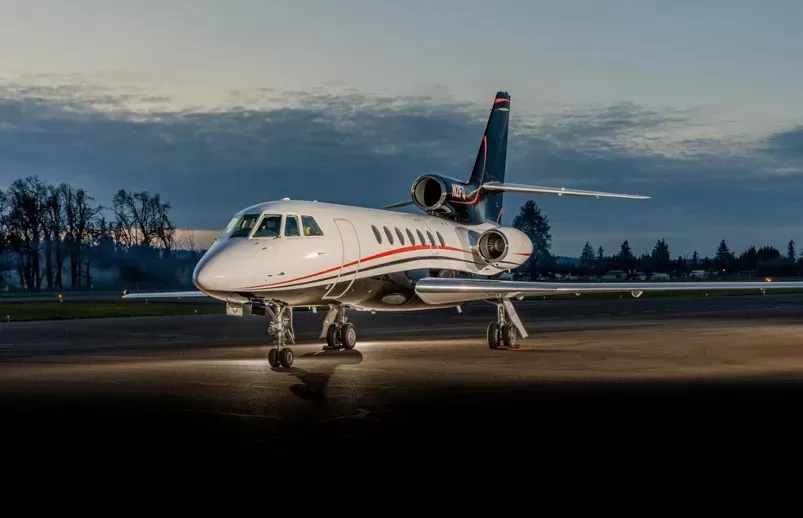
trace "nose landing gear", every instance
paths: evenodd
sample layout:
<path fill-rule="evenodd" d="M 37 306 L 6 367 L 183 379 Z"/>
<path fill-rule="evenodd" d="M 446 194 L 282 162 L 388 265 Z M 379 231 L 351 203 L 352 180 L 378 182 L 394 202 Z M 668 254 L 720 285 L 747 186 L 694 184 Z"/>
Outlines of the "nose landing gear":
<path fill-rule="evenodd" d="M 266 304 L 266 311 L 272 320 L 267 329 L 267 333 L 273 337 L 275 345 L 268 353 L 268 358 L 269 364 L 273 367 L 281 366 L 288 368 L 292 366 L 294 359 L 294 355 L 292 349 L 286 346 L 286 343 L 295 344 L 295 338 L 293 326 L 293 318 L 292 307 L 276 304 Z"/>

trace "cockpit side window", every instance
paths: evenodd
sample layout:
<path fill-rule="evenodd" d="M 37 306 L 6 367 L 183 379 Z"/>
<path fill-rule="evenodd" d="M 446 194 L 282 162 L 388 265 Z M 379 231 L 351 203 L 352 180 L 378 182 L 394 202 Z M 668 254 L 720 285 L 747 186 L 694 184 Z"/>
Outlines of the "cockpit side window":
<path fill-rule="evenodd" d="M 284 235 L 290 237 L 300 236 L 299 224 L 297 216 L 293 215 L 287 215 L 285 222 L 285 226 Z"/>
<path fill-rule="evenodd" d="M 230 232 L 229 237 L 233 238 L 242 237 L 248 237 L 252 230 L 260 214 L 247 214 L 240 217 L 233 225 L 229 224 L 232 227 Z M 226 232 L 224 230 L 224 237 Z"/>
<path fill-rule="evenodd" d="M 278 237 L 280 234 L 282 215 L 265 214 L 263 217 L 253 235 L 254 238 Z"/>
<path fill-rule="evenodd" d="M 323 232 L 322 231 L 315 220 L 312 216 L 302 215 L 301 218 L 305 236 L 322 236 Z"/>

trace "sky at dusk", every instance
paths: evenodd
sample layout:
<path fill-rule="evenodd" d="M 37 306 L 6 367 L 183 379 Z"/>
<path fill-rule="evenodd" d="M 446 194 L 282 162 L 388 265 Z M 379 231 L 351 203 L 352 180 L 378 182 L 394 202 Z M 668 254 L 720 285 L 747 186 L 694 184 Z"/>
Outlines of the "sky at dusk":
<path fill-rule="evenodd" d="M 552 225 L 554 254 L 578 256 L 586 240 L 613 253 L 626 238 L 638 255 L 664 236 L 673 255 L 712 254 L 723 237 L 737 253 L 751 245 L 773 245 L 783 250 L 789 238 L 803 244 L 803 66 L 802 2 L 796 1 L 585 0 L 539 1 L 410 0 L 403 2 L 296 0 L 292 2 L 263 0 L 0 0 L 0 189 L 28 174 L 85 188 L 98 202 L 109 203 L 116 189 L 148 190 L 171 202 L 174 225 L 215 235 L 243 206 L 284 197 L 377 207 L 409 198 L 410 183 L 422 173 L 440 173 L 467 179 L 495 92 L 506 89 L 512 97 L 507 182 L 646 194 L 646 201 L 535 196 Z M 508 223 L 529 196 L 506 194 L 504 213 Z"/>

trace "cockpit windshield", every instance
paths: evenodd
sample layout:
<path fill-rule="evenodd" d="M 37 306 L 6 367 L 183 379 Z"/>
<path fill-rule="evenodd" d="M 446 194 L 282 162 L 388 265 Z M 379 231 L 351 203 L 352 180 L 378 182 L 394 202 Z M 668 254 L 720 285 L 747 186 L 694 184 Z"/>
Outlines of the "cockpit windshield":
<path fill-rule="evenodd" d="M 259 214 L 247 214 L 232 220 L 224 231 L 222 237 L 248 237 L 256 222 L 259 217 Z"/>
<path fill-rule="evenodd" d="M 276 215 L 266 214 L 263 218 L 253 235 L 254 238 L 261 237 L 276 237 L 280 235 L 282 215 Z"/>

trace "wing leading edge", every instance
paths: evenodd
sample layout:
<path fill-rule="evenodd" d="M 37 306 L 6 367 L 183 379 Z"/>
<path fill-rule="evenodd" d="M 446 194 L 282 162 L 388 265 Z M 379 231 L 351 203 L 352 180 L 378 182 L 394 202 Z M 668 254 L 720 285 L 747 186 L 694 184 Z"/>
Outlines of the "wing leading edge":
<path fill-rule="evenodd" d="M 528 295 L 547 295 L 594 293 L 630 293 L 637 298 L 644 292 L 667 291 L 711 291 L 803 289 L 803 282 L 646 282 L 576 283 L 530 282 L 472 279 L 438 278 L 423 278 L 416 283 L 416 292 L 425 303 L 437 305 L 473 300 L 504 298 Z"/>
<path fill-rule="evenodd" d="M 179 291 L 171 292 L 129 293 L 126 290 L 123 295 L 122 299 L 143 299 L 166 298 L 193 298 L 208 297 L 208 295 L 200 291 Z"/>
<path fill-rule="evenodd" d="M 625 194 L 605 192 L 549 187 L 520 184 L 490 182 L 482 185 L 481 188 L 488 191 L 525 193 L 540 194 L 545 194 L 589 197 L 604 198 L 635 199 L 650 199 L 649 196 L 630 194 Z"/>
<path fill-rule="evenodd" d="M 493 182 L 489 182 L 480 185 L 479 189 L 491 192 L 506 192 L 536 194 L 545 194 L 561 196 L 576 196 L 583 197 L 624 199 L 643 200 L 650 199 L 650 196 L 631 194 L 613 193 L 609 192 L 569 189 L 561 187 L 555 187 L 537 186 L 521 184 Z M 407 200 L 382 207 L 387 210 L 413 205 L 415 201 Z"/>

